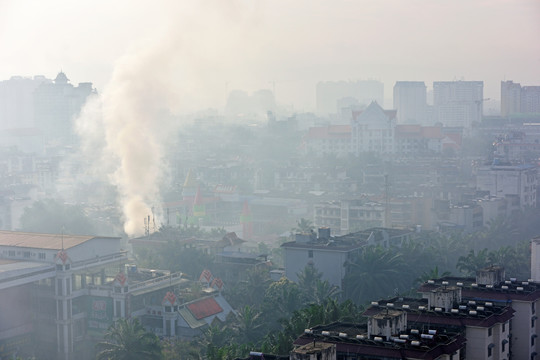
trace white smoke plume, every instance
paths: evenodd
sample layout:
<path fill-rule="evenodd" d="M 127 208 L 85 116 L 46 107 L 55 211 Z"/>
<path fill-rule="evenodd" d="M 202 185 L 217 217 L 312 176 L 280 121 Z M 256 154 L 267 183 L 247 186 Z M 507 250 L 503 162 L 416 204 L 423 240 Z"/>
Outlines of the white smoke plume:
<path fill-rule="evenodd" d="M 262 45 L 256 41 L 256 9 L 233 2 L 217 1 L 203 1 L 195 5 L 167 5 L 162 28 L 157 30 L 149 29 L 147 38 L 139 40 L 136 45 L 116 63 L 111 79 L 101 94 L 101 116 L 95 102 L 90 102 L 77 121 L 77 128 L 82 140 L 84 153 L 95 160 L 93 169 L 106 176 L 109 181 L 116 186 L 119 196 L 119 203 L 124 219 L 124 231 L 131 236 L 144 234 L 144 219 L 153 213 L 159 226 L 161 211 L 160 186 L 165 178 L 165 147 L 179 124 L 171 120 L 174 114 L 184 114 L 209 106 L 216 106 L 224 98 L 225 86 L 228 77 L 250 76 L 246 63 L 262 63 L 258 50 Z"/>

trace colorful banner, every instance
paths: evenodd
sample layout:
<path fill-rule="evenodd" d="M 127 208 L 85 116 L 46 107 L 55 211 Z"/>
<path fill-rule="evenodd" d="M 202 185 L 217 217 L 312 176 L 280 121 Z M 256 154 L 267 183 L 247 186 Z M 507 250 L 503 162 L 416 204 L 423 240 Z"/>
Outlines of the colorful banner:
<path fill-rule="evenodd" d="M 113 315 L 113 302 L 111 298 L 101 297 L 92 297 L 92 296 L 88 298 L 88 332 L 101 333 L 107 330 L 112 323 Z"/>

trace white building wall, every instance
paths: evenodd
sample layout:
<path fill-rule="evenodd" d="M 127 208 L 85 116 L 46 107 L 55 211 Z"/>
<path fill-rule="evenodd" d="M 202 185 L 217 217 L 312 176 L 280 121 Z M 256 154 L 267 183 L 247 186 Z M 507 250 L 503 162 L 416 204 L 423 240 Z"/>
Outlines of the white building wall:
<path fill-rule="evenodd" d="M 532 321 L 533 316 L 537 316 L 537 306 L 536 302 L 514 300 L 511 307 L 515 310 L 514 317 L 511 321 L 512 327 L 512 355 L 514 359 L 531 359 L 531 355 L 536 349 L 536 340 L 534 346 L 531 345 L 531 337 L 537 333 L 537 321 L 534 321 L 534 327 Z"/>
<path fill-rule="evenodd" d="M 71 260 L 74 262 L 100 257 L 127 250 L 123 240 L 119 238 L 95 238 L 84 243 L 66 250 Z"/>
<path fill-rule="evenodd" d="M 475 327 L 467 326 L 465 334 L 467 341 L 467 346 L 466 351 L 467 359 L 488 359 L 488 346 L 492 341 L 492 337 L 488 337 L 488 329 L 484 327 Z"/>
<path fill-rule="evenodd" d="M 537 171 L 535 167 L 501 166 L 489 166 L 477 169 L 476 186 L 478 190 L 489 191 L 491 196 L 502 197 L 508 195 L 514 195 L 519 197 L 521 208 L 532 207 L 536 207 Z"/>
<path fill-rule="evenodd" d="M 303 248 L 301 249 L 295 248 L 285 248 L 285 274 L 288 279 L 297 283 L 298 279 L 297 274 L 303 272 L 304 268 L 309 265 L 313 265 L 318 271 L 322 273 L 322 281 L 326 280 L 331 284 L 341 288 L 342 283 L 345 273 L 344 263 L 347 258 L 347 252 Z M 312 257 L 310 257 L 310 251 L 312 251 Z"/>

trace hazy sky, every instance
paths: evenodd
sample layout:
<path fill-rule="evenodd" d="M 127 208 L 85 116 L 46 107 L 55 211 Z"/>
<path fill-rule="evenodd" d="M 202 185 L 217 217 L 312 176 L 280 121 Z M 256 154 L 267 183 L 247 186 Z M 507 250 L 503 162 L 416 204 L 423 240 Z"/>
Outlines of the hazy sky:
<path fill-rule="evenodd" d="M 194 98 L 201 92 L 212 93 L 211 100 L 223 104 L 226 91 L 238 88 L 249 90 L 275 87 L 279 103 L 293 104 L 297 110 L 309 110 L 314 107 L 316 82 L 322 80 L 377 79 L 385 83 L 386 98 L 391 98 L 392 88 L 396 80 L 423 80 L 430 87 L 433 80 L 485 80 L 485 97 L 498 98 L 501 79 L 513 80 L 524 85 L 540 85 L 540 0 L 270 0 L 230 1 L 222 0 L 176 1 L 102 0 L 84 1 L 62 0 L 0 0 L 0 81 L 15 75 L 31 76 L 39 73 L 52 79 L 61 68 L 74 83 L 90 81 L 101 91 L 111 79 L 115 67 L 157 47 L 160 52 L 150 60 L 169 56 L 175 60 L 164 68 L 159 61 L 152 67 L 139 71 L 157 72 L 161 84 L 170 80 L 179 96 L 188 94 Z"/>

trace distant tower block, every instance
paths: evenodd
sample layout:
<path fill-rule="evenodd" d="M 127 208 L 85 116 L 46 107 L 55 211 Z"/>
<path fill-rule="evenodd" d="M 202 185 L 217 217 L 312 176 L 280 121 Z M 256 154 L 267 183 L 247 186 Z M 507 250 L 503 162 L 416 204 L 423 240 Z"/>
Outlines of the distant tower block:
<path fill-rule="evenodd" d="M 536 237 L 531 240 L 531 278 L 536 282 L 540 281 L 540 237 Z"/>
<path fill-rule="evenodd" d="M 244 201 L 243 206 L 242 212 L 240 218 L 240 222 L 241 220 L 243 235 L 242 233 L 242 238 L 247 239 L 251 239 L 253 235 L 252 217 L 248 202 L 249 201 Z"/>

